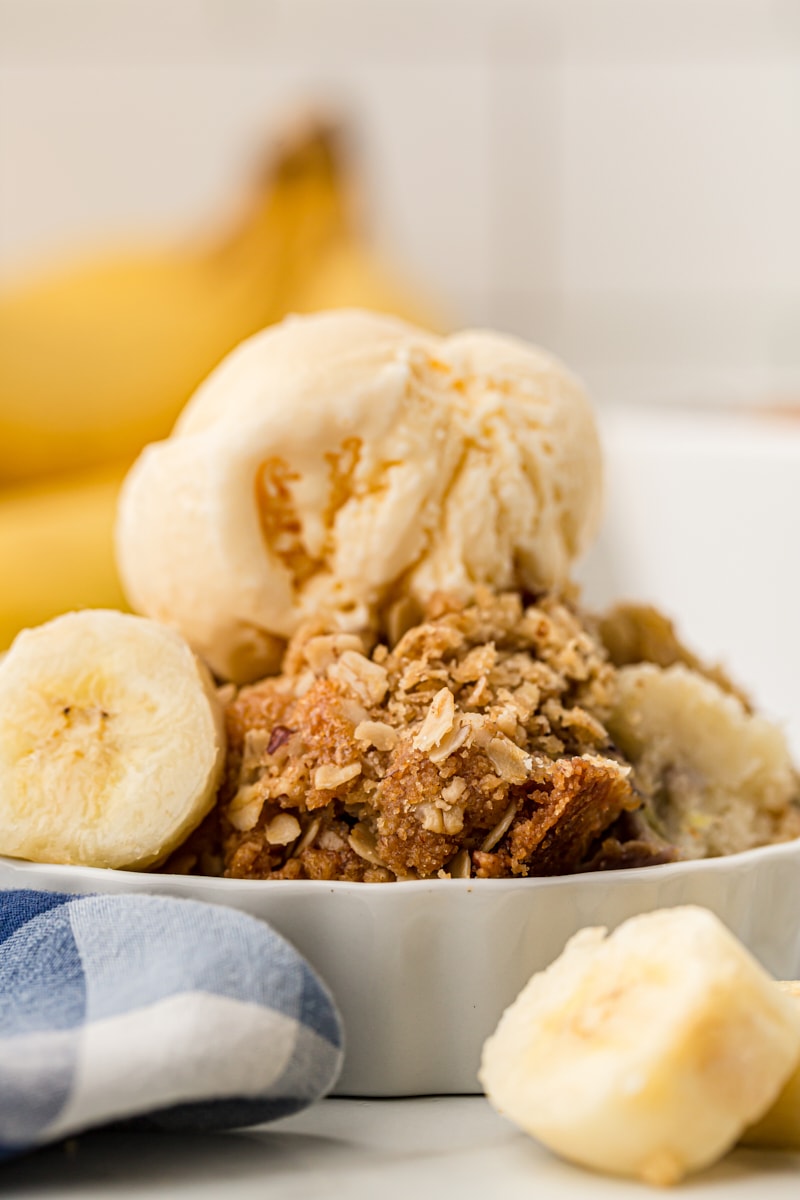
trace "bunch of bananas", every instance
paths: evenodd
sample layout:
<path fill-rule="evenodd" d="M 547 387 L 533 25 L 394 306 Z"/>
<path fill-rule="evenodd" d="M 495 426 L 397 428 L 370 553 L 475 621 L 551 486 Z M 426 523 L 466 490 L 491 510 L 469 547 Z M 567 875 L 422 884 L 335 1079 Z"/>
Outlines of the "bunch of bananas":
<path fill-rule="evenodd" d="M 338 133 L 319 124 L 294 135 L 279 150 L 239 220 L 222 234 L 184 246 L 121 254 L 20 285 L 0 294 L 0 649 L 9 644 L 17 631 L 69 608 L 125 606 L 112 558 L 112 530 L 117 491 L 128 467 L 145 443 L 167 436 L 179 412 L 199 383 L 238 342 L 289 313 L 352 305 L 393 312 L 430 325 L 430 313 L 383 269 L 362 241 Z"/>

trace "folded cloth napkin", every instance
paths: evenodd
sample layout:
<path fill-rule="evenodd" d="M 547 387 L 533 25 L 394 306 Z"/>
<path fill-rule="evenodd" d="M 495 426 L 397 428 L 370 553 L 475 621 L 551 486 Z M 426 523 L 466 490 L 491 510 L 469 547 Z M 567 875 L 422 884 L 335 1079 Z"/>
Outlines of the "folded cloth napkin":
<path fill-rule="evenodd" d="M 343 1059 L 341 1022 L 329 992 L 300 955 L 265 923 L 240 912 L 203 903 L 146 895 L 74 896 L 25 890 L 0 892 L 0 1160 L 99 1124 L 136 1117 L 167 1128 L 228 1128 L 256 1124 L 293 1113 L 325 1094 L 336 1080 Z"/>

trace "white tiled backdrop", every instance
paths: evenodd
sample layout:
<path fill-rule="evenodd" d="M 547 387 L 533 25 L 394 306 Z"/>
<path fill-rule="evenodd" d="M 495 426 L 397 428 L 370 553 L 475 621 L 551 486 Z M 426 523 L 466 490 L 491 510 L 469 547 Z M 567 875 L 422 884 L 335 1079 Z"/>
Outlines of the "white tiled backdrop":
<path fill-rule="evenodd" d="M 364 159 L 376 236 L 409 273 L 431 281 L 458 320 L 491 324 L 522 333 L 557 351 L 584 375 L 598 399 L 792 399 L 800 395 L 800 0 L 0 0 L 0 274 L 7 276 L 61 248 L 201 224 L 227 203 L 265 136 L 298 102 L 329 102 L 354 121 Z"/>

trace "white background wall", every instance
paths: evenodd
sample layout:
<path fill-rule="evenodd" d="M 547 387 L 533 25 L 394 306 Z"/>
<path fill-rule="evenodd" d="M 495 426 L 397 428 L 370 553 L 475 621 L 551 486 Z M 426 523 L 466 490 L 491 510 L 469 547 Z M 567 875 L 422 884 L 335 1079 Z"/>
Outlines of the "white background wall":
<path fill-rule="evenodd" d="M 582 372 L 598 398 L 793 399 L 800 391 L 800 0 L 0 0 L 0 272 L 5 274 L 62 247 L 138 230 L 171 230 L 210 218 L 227 200 L 278 116 L 310 98 L 328 101 L 353 118 L 364 154 L 377 235 L 409 270 L 432 280 L 460 320 L 500 325 L 549 345 Z"/>

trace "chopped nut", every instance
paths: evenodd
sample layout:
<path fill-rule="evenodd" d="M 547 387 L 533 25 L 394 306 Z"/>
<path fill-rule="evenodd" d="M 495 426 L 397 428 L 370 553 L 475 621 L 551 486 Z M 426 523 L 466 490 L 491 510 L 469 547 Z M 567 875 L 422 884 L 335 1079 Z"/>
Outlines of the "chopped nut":
<path fill-rule="evenodd" d="M 313 780 L 313 787 L 318 790 L 332 790 L 348 782 L 359 775 L 362 769 L 361 764 L 357 762 L 353 762 L 340 767 L 333 764 L 324 764 L 315 769 Z"/>
<path fill-rule="evenodd" d="M 454 803 L 463 795 L 467 788 L 466 782 L 463 778 L 456 776 L 450 782 L 447 786 L 442 789 L 441 796 L 447 805 Z"/>
<path fill-rule="evenodd" d="M 360 701 L 368 706 L 380 705 L 388 688 L 388 676 L 385 668 L 353 650 L 346 650 L 327 670 L 328 678 L 335 680 L 354 694 Z"/>
<path fill-rule="evenodd" d="M 495 724 L 498 730 L 512 740 L 517 730 L 517 716 L 513 709 L 507 707 L 494 714 L 493 713 Z"/>
<path fill-rule="evenodd" d="M 251 784 L 251 785 L 240 787 L 230 801 L 228 807 L 228 812 L 234 812 L 246 806 L 255 799 L 262 800 L 263 796 L 261 788 L 258 784 Z"/>
<path fill-rule="evenodd" d="M 455 702 L 453 693 L 445 686 L 437 692 L 433 699 L 420 729 L 413 740 L 413 744 L 415 748 L 424 752 L 429 751 L 440 743 L 445 736 L 452 730 L 455 720 Z"/>
<path fill-rule="evenodd" d="M 467 713 L 462 715 L 462 721 L 467 725 L 469 732 L 470 744 L 482 750 L 486 751 L 493 738 L 492 730 L 487 726 L 485 715 L 476 713 Z"/>
<path fill-rule="evenodd" d="M 495 767 L 502 779 L 514 784 L 519 784 L 525 781 L 533 764 L 531 756 L 502 734 L 491 740 L 486 750 L 487 756 Z"/>
<path fill-rule="evenodd" d="M 318 841 L 319 848 L 327 850 L 340 851 L 346 848 L 347 843 L 333 829 L 324 829 L 320 835 Z"/>
<path fill-rule="evenodd" d="M 364 647 L 360 638 L 352 634 L 338 633 L 313 637 L 303 646 L 303 657 L 316 676 L 322 676 L 333 663 L 347 651 L 353 651 L 363 656 Z"/>
<path fill-rule="evenodd" d="M 416 806 L 415 810 L 415 814 L 424 829 L 430 832 L 439 834 L 444 833 L 445 828 L 444 821 L 444 814 L 435 804 L 429 803 L 423 803 Z"/>
<path fill-rule="evenodd" d="M 475 683 L 488 674 L 494 666 L 497 658 L 496 648 L 492 642 L 488 644 L 472 648 L 453 672 L 454 678 L 461 683 Z"/>
<path fill-rule="evenodd" d="M 233 827 L 241 832 L 249 831 L 257 824 L 264 801 L 264 794 L 256 784 L 240 788 L 230 802 L 227 813 L 228 819 Z"/>
<path fill-rule="evenodd" d="M 273 755 L 282 747 L 286 744 L 295 731 L 283 725 L 275 725 L 272 730 L 265 751 L 267 755 Z"/>
<path fill-rule="evenodd" d="M 265 729 L 258 728 L 248 730 L 245 735 L 244 742 L 244 754 L 249 758 L 256 758 L 260 759 L 264 754 L 269 753 L 268 747 L 270 742 L 271 736 L 270 732 Z"/>
<path fill-rule="evenodd" d="M 442 812 L 444 831 L 447 835 L 452 836 L 462 831 L 464 827 L 464 809 L 459 806 L 455 805 Z"/>
<path fill-rule="evenodd" d="M 476 878 L 499 878 L 508 874 L 508 868 L 505 861 L 508 857 L 498 853 L 475 851 L 472 857 Z"/>
<path fill-rule="evenodd" d="M 266 839 L 272 845 L 288 845 L 301 835 L 301 828 L 297 819 L 289 813 L 280 813 L 271 820 L 265 830 Z"/>
<path fill-rule="evenodd" d="M 379 751 L 388 751 L 394 748 L 398 740 L 397 730 L 384 722 L 367 720 L 362 720 L 355 729 L 354 736 L 357 740 L 366 744 L 375 746 Z"/>
<path fill-rule="evenodd" d="M 245 832 L 254 828 L 258 821 L 264 802 L 259 798 L 242 805 L 235 809 L 229 809 L 228 816 L 231 825 L 240 832 Z"/>

